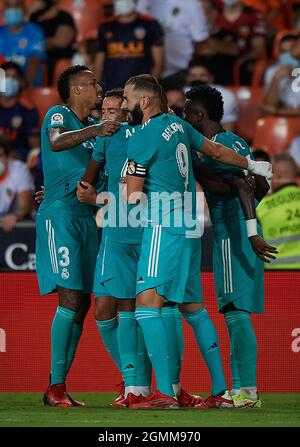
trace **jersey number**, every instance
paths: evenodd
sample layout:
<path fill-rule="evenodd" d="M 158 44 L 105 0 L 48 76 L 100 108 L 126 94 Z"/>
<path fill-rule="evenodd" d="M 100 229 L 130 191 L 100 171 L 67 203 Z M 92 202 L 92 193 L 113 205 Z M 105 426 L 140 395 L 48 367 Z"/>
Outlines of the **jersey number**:
<path fill-rule="evenodd" d="M 63 246 L 58 249 L 58 253 L 62 255 L 62 259 L 59 262 L 60 266 L 62 267 L 66 267 L 70 264 L 69 249 L 67 247 Z"/>
<path fill-rule="evenodd" d="M 176 151 L 176 158 L 178 166 L 179 171 L 182 177 L 184 177 L 185 181 L 184 182 L 185 186 L 185 190 L 187 190 L 188 182 L 189 165 L 188 150 L 185 144 L 181 143 L 180 142 L 177 146 Z"/>

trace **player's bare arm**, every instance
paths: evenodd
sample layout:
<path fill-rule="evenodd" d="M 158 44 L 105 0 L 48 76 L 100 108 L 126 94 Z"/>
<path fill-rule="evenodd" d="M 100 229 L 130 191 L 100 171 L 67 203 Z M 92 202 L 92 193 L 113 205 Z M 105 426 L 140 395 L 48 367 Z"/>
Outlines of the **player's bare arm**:
<path fill-rule="evenodd" d="M 258 175 L 254 175 L 253 177 L 254 177 L 255 186 L 254 191 L 255 198 L 259 201 L 267 194 L 270 188 L 270 185 L 266 178 Z"/>
<path fill-rule="evenodd" d="M 247 180 L 245 176 L 242 174 L 233 176 L 226 180 L 234 189 L 238 197 L 246 220 L 247 232 L 249 240 L 253 249 L 257 256 L 265 262 L 270 263 L 270 259 L 277 259 L 274 254 L 278 253 L 277 248 L 270 245 L 261 237 L 257 234 L 257 224 L 255 204 L 254 202 L 255 194 L 253 187 Z"/>
<path fill-rule="evenodd" d="M 243 157 L 233 150 L 226 147 L 221 144 L 213 142 L 208 139 L 205 139 L 205 142 L 199 150 L 202 154 L 204 154 L 217 161 L 244 169 L 249 170 L 251 173 L 261 175 L 271 179 L 272 176 L 272 165 L 268 162 L 251 160 Z"/>
<path fill-rule="evenodd" d="M 72 131 L 66 131 L 63 127 L 54 128 L 50 129 L 48 134 L 51 145 L 52 151 L 57 152 L 66 150 L 77 146 L 85 141 L 98 136 L 110 136 L 114 133 L 119 129 L 119 123 L 115 121 L 107 121 L 100 124 L 93 125 L 83 129 Z"/>
<path fill-rule="evenodd" d="M 139 177 L 131 175 L 127 175 L 126 177 L 127 191 L 127 202 L 130 204 L 135 204 L 139 201 L 141 200 L 143 191 L 144 181 L 144 177 Z"/>

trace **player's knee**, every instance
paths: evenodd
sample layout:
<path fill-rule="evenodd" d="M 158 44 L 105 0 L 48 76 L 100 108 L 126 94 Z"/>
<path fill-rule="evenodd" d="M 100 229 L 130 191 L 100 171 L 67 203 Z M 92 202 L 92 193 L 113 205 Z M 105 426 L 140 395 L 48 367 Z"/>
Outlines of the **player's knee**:
<path fill-rule="evenodd" d="M 204 308 L 204 304 L 202 303 L 182 303 L 184 304 L 179 304 L 178 309 L 179 307 L 180 312 L 185 313 L 192 313 L 200 311 Z"/>
<path fill-rule="evenodd" d="M 97 298 L 95 302 L 94 315 L 95 319 L 101 321 L 111 319 L 115 317 L 117 313 L 117 304 L 116 300 L 112 299 L 113 300 L 107 300 L 104 298 Z"/>
<path fill-rule="evenodd" d="M 83 295 L 81 291 L 77 291 L 68 289 L 60 288 L 62 287 L 57 287 L 58 294 L 59 298 L 59 305 L 74 311 L 77 312 L 79 311 L 82 305 L 83 299 Z"/>

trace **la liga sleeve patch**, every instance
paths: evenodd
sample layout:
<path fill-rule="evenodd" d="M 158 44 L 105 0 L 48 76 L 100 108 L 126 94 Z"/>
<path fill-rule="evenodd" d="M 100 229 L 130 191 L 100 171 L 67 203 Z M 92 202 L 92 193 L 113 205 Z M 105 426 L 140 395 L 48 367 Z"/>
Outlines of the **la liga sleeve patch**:
<path fill-rule="evenodd" d="M 64 119 L 63 115 L 59 113 L 56 113 L 51 116 L 51 125 L 56 124 L 62 125 L 64 123 Z"/>

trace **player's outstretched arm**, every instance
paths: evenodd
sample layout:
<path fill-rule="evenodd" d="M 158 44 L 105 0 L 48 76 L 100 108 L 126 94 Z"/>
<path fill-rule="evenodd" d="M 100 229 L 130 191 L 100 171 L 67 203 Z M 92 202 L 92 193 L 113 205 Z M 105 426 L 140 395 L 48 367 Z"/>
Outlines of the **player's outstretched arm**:
<path fill-rule="evenodd" d="M 255 185 L 255 191 L 254 189 L 255 198 L 259 201 L 266 195 L 270 188 L 270 185 L 267 179 L 266 178 L 259 175 L 254 175 Z"/>
<path fill-rule="evenodd" d="M 278 253 L 276 247 L 270 246 L 263 238 L 258 235 L 257 228 L 256 212 L 254 198 L 254 189 L 243 174 L 239 175 L 236 175 L 226 180 L 235 190 L 239 198 L 243 213 L 245 217 L 248 237 L 252 247 L 257 256 L 265 262 L 270 263 L 270 259 L 277 259 L 274 254 Z"/>
<path fill-rule="evenodd" d="M 97 178 L 97 176 L 99 172 L 103 167 L 104 166 L 104 162 L 98 162 L 93 158 L 90 159 L 85 172 L 82 178 L 83 181 L 88 183 L 93 185 Z"/>
<path fill-rule="evenodd" d="M 74 131 L 66 131 L 63 127 L 51 128 L 48 133 L 52 151 L 57 152 L 69 149 L 77 146 L 85 141 L 98 136 L 110 136 L 114 133 L 119 129 L 120 123 L 113 121 L 105 121 L 105 122 L 87 127 L 86 128 Z"/>
<path fill-rule="evenodd" d="M 199 151 L 204 154 L 217 161 L 234 166 L 247 170 L 254 174 L 257 174 L 268 178 L 272 178 L 272 165 L 268 162 L 251 160 L 243 157 L 231 149 L 226 147 L 221 144 L 205 139 L 205 140 Z"/>

